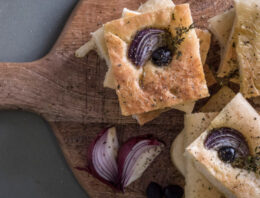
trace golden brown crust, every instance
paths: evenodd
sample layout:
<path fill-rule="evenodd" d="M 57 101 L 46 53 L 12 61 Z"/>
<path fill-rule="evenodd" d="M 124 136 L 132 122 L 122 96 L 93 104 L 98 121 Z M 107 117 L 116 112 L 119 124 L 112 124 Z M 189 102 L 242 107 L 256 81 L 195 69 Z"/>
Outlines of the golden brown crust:
<path fill-rule="evenodd" d="M 211 39 L 211 35 L 207 30 L 197 29 L 196 27 L 196 33 L 200 42 L 200 53 L 202 61 L 204 65 L 204 71 L 208 87 L 209 87 L 216 83 L 216 80 L 212 72 L 209 68 L 208 65 L 204 64 L 206 61 L 207 54 L 210 46 Z M 137 120 L 140 125 L 142 125 L 156 118 L 157 117 L 162 113 L 171 109 L 171 108 L 165 108 L 167 109 L 161 109 L 148 112 L 140 114 L 134 116 Z M 174 109 L 175 109 L 186 112 L 187 113 L 191 113 L 193 109 L 194 105 L 194 102 L 188 102 L 190 103 L 185 103 L 181 105 L 177 105 L 172 107 Z M 114 84 L 114 79 L 113 75 L 111 71 L 108 71 L 104 82 L 107 86 L 112 88 Z"/>
<path fill-rule="evenodd" d="M 136 31 L 148 26 L 152 27 L 165 28 L 169 27 L 170 32 L 175 36 L 175 28 L 182 26 L 187 27 L 192 24 L 192 20 L 190 10 L 188 4 L 179 5 L 174 8 L 168 8 L 153 12 L 151 12 L 128 18 L 124 18 L 110 22 L 105 25 L 105 37 L 112 65 L 112 69 L 117 87 L 116 91 L 119 98 L 122 114 L 127 115 L 138 114 L 158 109 L 161 109 L 208 96 L 208 91 L 204 75 L 199 52 L 199 42 L 194 29 L 185 34 L 185 38 L 178 50 L 183 52 L 181 57 L 177 60 L 175 57 L 170 65 L 162 68 L 155 67 L 149 60 L 143 68 L 136 68 L 127 58 L 128 43 L 130 42 Z M 142 74 L 142 85 L 140 86 L 139 81 Z M 171 19 L 173 11 L 175 16 L 175 20 Z"/>

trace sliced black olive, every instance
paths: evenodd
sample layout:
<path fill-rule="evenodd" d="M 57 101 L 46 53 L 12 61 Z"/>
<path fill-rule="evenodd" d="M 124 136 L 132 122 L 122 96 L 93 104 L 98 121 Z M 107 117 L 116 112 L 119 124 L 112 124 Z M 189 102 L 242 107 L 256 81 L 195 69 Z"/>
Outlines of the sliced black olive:
<path fill-rule="evenodd" d="M 234 161 L 236 153 L 235 149 L 231 147 L 223 147 L 219 149 L 218 152 L 218 157 L 224 162 L 228 163 L 232 163 Z"/>
<path fill-rule="evenodd" d="M 151 182 L 148 186 L 146 190 L 146 192 L 147 198 L 163 198 L 163 192 L 162 187 L 158 184 L 154 182 Z"/>
<path fill-rule="evenodd" d="M 172 58 L 172 52 L 169 48 L 165 46 L 166 47 L 161 47 L 155 50 L 152 54 L 152 60 L 153 64 L 157 65 L 158 66 L 165 66 L 169 64 L 171 62 Z"/>
<path fill-rule="evenodd" d="M 164 192 L 165 198 L 182 198 L 182 197 L 184 193 L 184 192 L 183 188 L 178 185 L 171 185 L 167 186 L 165 189 L 164 187 Z"/>

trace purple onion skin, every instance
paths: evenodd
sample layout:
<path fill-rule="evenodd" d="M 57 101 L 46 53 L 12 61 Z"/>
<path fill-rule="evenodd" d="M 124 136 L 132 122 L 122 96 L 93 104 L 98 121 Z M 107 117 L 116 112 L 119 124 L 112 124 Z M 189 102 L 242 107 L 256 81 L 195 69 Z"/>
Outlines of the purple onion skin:
<path fill-rule="evenodd" d="M 166 30 L 154 28 L 145 28 L 145 29 L 138 31 L 132 41 L 129 48 L 128 53 L 128 57 L 132 62 L 132 63 L 138 67 L 140 67 L 144 65 L 150 58 L 152 54 L 157 48 L 161 47 L 166 44 L 167 36 L 169 37 L 170 33 Z"/>
<path fill-rule="evenodd" d="M 100 132 L 95 139 L 88 148 L 87 153 L 87 166 L 85 167 L 75 167 L 79 170 L 85 171 L 92 175 L 100 181 L 105 184 L 109 186 L 113 189 L 117 191 L 121 191 L 117 188 L 116 189 L 117 184 L 112 182 L 110 182 L 101 177 L 96 171 L 94 166 L 93 164 L 92 157 L 92 153 L 95 146 L 98 140 L 107 132 L 108 132 L 109 128 L 111 128 L 112 127 L 107 127 Z"/>
<path fill-rule="evenodd" d="M 100 181 L 105 184 L 106 184 L 116 191 L 124 192 L 124 187 L 121 180 L 124 166 L 124 162 L 134 146 L 141 141 L 148 140 L 149 140 L 149 143 L 144 146 L 151 145 L 160 145 L 163 143 L 156 139 L 151 135 L 145 135 L 131 138 L 127 141 L 119 148 L 117 161 L 118 169 L 118 176 L 115 182 L 108 181 L 100 176 L 96 170 L 94 165 L 93 162 L 92 155 L 94 148 L 96 144 L 100 139 L 102 137 L 108 133 L 110 127 L 106 128 L 99 133 L 95 139 L 88 148 L 87 155 L 87 163 L 88 163 L 86 167 L 74 167 L 77 169 L 83 171 L 85 171 L 92 175 Z"/>
<path fill-rule="evenodd" d="M 121 146 L 119 150 L 117 162 L 118 164 L 119 180 L 121 180 L 123 170 L 124 166 L 123 167 L 124 162 L 127 157 L 128 154 L 134 146 L 135 145 L 140 141 L 153 137 L 150 135 L 146 135 L 144 136 L 134 137 L 128 140 Z M 120 183 L 119 181 L 118 183 Z"/>
<path fill-rule="evenodd" d="M 118 188 L 123 191 L 124 191 L 124 187 L 125 188 L 122 183 L 123 171 L 123 169 L 125 165 L 124 163 L 128 155 L 131 151 L 134 146 L 141 141 L 146 140 L 150 140 L 149 144 L 146 145 L 159 145 L 163 144 L 163 143 L 154 138 L 152 135 L 142 135 L 144 136 L 140 136 L 131 138 L 124 143 L 120 148 L 119 150 L 117 162 L 118 164 L 118 171 L 119 175 L 118 180 L 119 181 L 118 184 L 119 184 Z"/>
<path fill-rule="evenodd" d="M 93 150 L 97 142 L 104 134 L 108 132 L 109 128 L 106 128 L 102 130 L 95 139 L 90 146 L 88 150 L 87 156 L 87 160 L 88 164 L 87 168 L 90 174 L 91 174 L 102 182 L 109 185 L 114 186 L 114 184 L 106 180 L 99 176 L 99 174 L 97 173 L 93 164 L 92 157 Z"/>
<path fill-rule="evenodd" d="M 204 145 L 207 149 L 213 149 L 217 151 L 224 147 L 230 147 L 236 150 L 236 157 L 245 157 L 249 155 L 249 148 L 245 138 L 240 132 L 232 128 L 224 127 L 223 127 L 221 128 L 212 129 L 209 133 L 205 140 Z"/>

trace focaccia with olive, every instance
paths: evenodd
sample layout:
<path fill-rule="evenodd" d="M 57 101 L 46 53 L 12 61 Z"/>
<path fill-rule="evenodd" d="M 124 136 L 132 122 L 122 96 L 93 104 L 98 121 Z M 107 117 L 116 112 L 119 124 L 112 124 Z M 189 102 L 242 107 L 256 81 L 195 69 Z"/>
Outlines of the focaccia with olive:
<path fill-rule="evenodd" d="M 228 198 L 245 198 L 260 197 L 260 165 L 258 160 L 260 160 L 259 152 L 260 140 L 260 116 L 239 92 L 232 100 L 218 115 L 210 124 L 207 130 L 198 137 L 186 150 L 186 154 L 193 159 L 193 161 L 197 169 L 221 192 Z"/>
<path fill-rule="evenodd" d="M 190 9 L 188 4 L 181 4 L 172 9 L 172 7 L 131 17 L 119 19 L 105 24 L 105 37 L 112 68 L 117 88 L 116 90 L 120 103 L 122 114 L 127 115 L 138 114 L 158 109 L 169 107 L 189 101 L 193 101 L 208 96 L 208 91 L 203 71 L 199 50 L 199 42 L 195 31 L 192 27 L 192 19 Z"/>

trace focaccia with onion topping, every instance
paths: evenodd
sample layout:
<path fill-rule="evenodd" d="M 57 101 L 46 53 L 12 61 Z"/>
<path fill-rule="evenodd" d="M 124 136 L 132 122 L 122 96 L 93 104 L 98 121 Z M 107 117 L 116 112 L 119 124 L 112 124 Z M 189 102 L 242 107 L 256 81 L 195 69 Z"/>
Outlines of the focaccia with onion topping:
<path fill-rule="evenodd" d="M 156 67 L 151 61 L 147 61 L 144 66 L 140 67 L 132 63 L 127 56 L 129 46 L 133 38 L 137 32 L 147 27 L 151 27 L 159 29 L 169 28 L 172 37 L 176 37 L 178 28 L 189 28 L 193 22 L 188 4 L 183 4 L 172 8 L 168 8 L 131 17 L 119 19 L 105 24 L 105 37 L 112 68 L 117 88 L 116 91 L 119 99 L 121 110 L 123 115 L 127 115 L 138 114 L 158 109 L 169 107 L 189 101 L 193 101 L 208 96 L 208 91 L 204 75 L 199 52 L 199 42 L 194 29 L 191 29 L 183 35 L 183 39 L 177 51 L 182 54 L 180 57 L 175 54 L 170 64 L 163 67 Z"/>
<path fill-rule="evenodd" d="M 260 143 L 260 116 L 250 104 L 246 100 L 239 92 L 232 100 L 218 115 L 210 124 L 206 131 L 201 134 L 186 150 L 186 154 L 192 159 L 197 169 L 221 192 L 228 198 L 238 197 L 239 198 L 245 198 L 260 197 L 260 177 L 259 173 L 250 170 L 242 167 L 239 168 L 233 165 L 233 161 L 240 159 L 241 153 L 246 154 L 246 156 L 242 158 L 244 161 L 239 160 L 242 164 L 247 162 L 246 160 L 255 156 Z M 212 142 L 211 146 L 216 146 L 216 149 L 210 149 L 206 146 L 210 136 Z M 219 132 L 218 136 L 214 139 L 212 135 L 213 132 Z M 229 154 L 224 156 L 223 151 L 227 149 L 226 154 Z M 232 156 L 231 154 L 231 150 L 235 152 Z M 227 133 L 227 129 L 232 132 Z"/>

